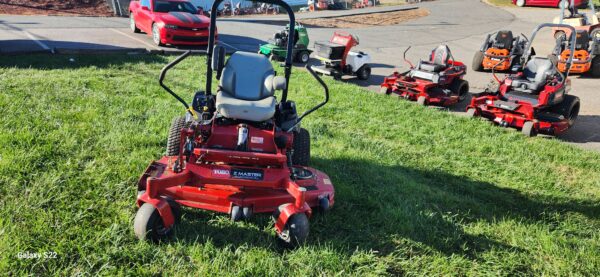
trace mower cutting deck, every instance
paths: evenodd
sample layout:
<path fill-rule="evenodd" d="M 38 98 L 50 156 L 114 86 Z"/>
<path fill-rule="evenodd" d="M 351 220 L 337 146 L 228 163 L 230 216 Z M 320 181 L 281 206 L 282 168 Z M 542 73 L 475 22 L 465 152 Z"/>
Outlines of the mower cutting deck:
<path fill-rule="evenodd" d="M 474 71 L 492 70 L 499 71 L 505 71 L 519 68 L 526 44 L 528 40 L 524 35 L 520 36 L 514 37 L 512 31 L 504 30 L 493 34 L 488 34 L 482 46 L 474 55 L 472 63 L 472 67 Z"/>
<path fill-rule="evenodd" d="M 403 73 L 394 72 L 391 76 L 386 77 L 381 85 L 380 93 L 385 94 L 389 94 L 417 102 L 422 105 L 430 105 L 449 106 L 457 103 L 465 99 L 469 90 L 469 85 L 467 81 L 463 79 L 466 74 L 467 67 L 461 62 L 455 60 L 452 55 L 447 45 L 440 45 L 431 52 L 430 59 L 427 61 L 420 60 L 416 67 L 406 59 L 406 53 L 410 47 L 404 52 L 404 59 L 410 66 L 410 70 Z"/>
<path fill-rule="evenodd" d="M 323 87 L 326 100 L 298 117 L 295 102 L 286 99 L 292 67 L 292 45 L 288 43 L 284 77 L 276 76 L 271 64 L 265 56 L 255 53 L 235 52 L 225 61 L 225 48 L 215 45 L 216 17 L 211 17 L 205 92 L 197 92 L 190 106 L 162 82 L 168 70 L 189 56 L 187 52 L 165 67 L 161 73 L 160 84 L 186 107 L 188 115 L 174 119 L 170 132 L 166 156 L 151 163 L 139 180 L 137 204 L 139 208 L 134 221 L 135 234 L 141 239 L 159 240 L 172 234 L 174 224 L 178 222 L 182 206 L 230 214 L 232 220 L 249 219 L 256 213 L 273 213 L 277 237 L 286 246 L 294 246 L 304 243 L 309 233 L 308 219 L 313 213 L 313 209 L 327 211 L 334 203 L 335 192 L 330 178 L 324 173 L 307 166 L 310 158 L 310 137 L 308 131 L 300 127 L 300 122 L 308 115 L 327 103 L 329 96 L 327 86 L 311 69 L 307 69 Z M 286 10 L 290 18 L 290 28 L 294 30 L 295 20 L 291 8 L 281 0 L 262 0 L 261 2 L 278 5 Z M 220 82 L 216 96 L 211 93 L 211 83 L 213 71 Z M 212 7 L 212 14 L 216 14 L 217 8 L 223 0 L 216 0 Z M 281 90 L 281 101 L 277 103 L 274 92 Z"/>
<path fill-rule="evenodd" d="M 554 24 L 542 24 L 535 29 L 527 46 L 523 60 L 529 60 L 517 73 L 509 76 L 501 81 L 497 78 L 500 85 L 497 91 L 481 93 L 473 98 L 467 109 L 468 116 L 480 116 L 488 119 L 504 127 L 511 127 L 519 129 L 527 136 L 534 136 L 540 133 L 551 135 L 559 135 L 563 133 L 573 125 L 578 115 L 580 106 L 579 98 L 568 94 L 570 90 L 569 69 L 573 60 L 572 55 L 566 62 L 566 70 L 564 74 L 560 72 L 553 61 L 548 58 L 535 57 L 529 61 L 532 50 L 531 46 L 534 39 L 539 30 L 546 27 L 563 28 L 570 28 L 574 32 L 573 26 Z M 575 36 L 572 36 L 570 52 L 574 52 Z"/>

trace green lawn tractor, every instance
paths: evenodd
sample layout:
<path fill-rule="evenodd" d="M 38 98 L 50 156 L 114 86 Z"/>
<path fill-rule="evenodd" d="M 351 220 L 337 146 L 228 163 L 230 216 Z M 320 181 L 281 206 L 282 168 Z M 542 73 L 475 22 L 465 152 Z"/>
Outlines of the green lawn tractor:
<path fill-rule="evenodd" d="M 275 33 L 272 39 L 270 39 L 268 44 L 261 45 L 258 53 L 268 56 L 270 60 L 275 60 L 279 61 L 285 59 L 287 52 L 287 46 L 289 34 L 289 24 L 285 29 L 279 32 Z M 299 24 L 295 26 L 295 42 L 292 55 L 295 61 L 305 64 L 309 61 L 311 51 L 307 47 L 309 43 L 309 39 L 307 31 L 305 27 Z"/>

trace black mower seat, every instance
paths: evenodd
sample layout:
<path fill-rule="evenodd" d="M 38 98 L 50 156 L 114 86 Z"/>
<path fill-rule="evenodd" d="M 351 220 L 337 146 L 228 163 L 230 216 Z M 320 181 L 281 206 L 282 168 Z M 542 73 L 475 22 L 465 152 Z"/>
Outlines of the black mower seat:
<path fill-rule="evenodd" d="M 533 92 L 537 92 L 545 85 L 547 77 L 555 74 L 556 70 L 555 65 L 547 58 L 535 57 L 527 63 L 523 72 L 523 76 L 519 78 L 512 81 L 512 85 L 515 89 L 532 91 Z"/>
<path fill-rule="evenodd" d="M 585 30 L 577 30 L 576 33 L 576 40 L 575 49 L 578 50 L 587 50 L 589 46 L 590 38 L 590 37 L 589 33 Z"/>
<path fill-rule="evenodd" d="M 492 46 L 495 48 L 500 49 L 506 49 L 510 50 L 512 48 L 513 40 L 513 35 L 512 31 L 506 30 L 502 30 L 504 31 L 500 31 L 497 33 Z"/>
<path fill-rule="evenodd" d="M 276 77 L 272 66 L 268 59 L 263 55 L 245 52 L 235 52 L 228 60 L 223 69 L 216 101 L 217 112 L 222 115 L 228 118 L 258 122 L 266 121 L 274 116 L 276 104 L 276 100 L 274 96 L 274 91 L 285 87 L 285 78 L 281 77 Z"/>
<path fill-rule="evenodd" d="M 425 61 L 421 60 L 414 69 L 410 73 L 411 77 L 423 79 L 431 80 L 435 82 L 439 79 L 439 73 L 447 69 L 448 67 L 448 61 L 450 60 L 451 54 L 450 49 L 445 45 L 440 45 L 431 52 L 430 61 Z"/>

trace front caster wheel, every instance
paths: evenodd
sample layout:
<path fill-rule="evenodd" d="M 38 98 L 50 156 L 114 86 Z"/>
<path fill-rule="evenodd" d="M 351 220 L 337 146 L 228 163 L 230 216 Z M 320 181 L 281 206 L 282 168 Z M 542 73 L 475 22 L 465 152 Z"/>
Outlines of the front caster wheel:
<path fill-rule="evenodd" d="M 285 226 L 283 231 L 277 234 L 278 240 L 283 247 L 288 248 L 293 248 L 298 246 L 304 244 L 308 236 L 309 232 L 309 224 L 308 217 L 303 213 L 298 213 L 291 216 L 288 220 Z"/>
<path fill-rule="evenodd" d="M 419 96 L 417 99 L 417 103 L 422 106 L 425 106 L 427 101 L 426 97 L 422 96 Z"/>
<path fill-rule="evenodd" d="M 537 130 L 535 127 L 533 122 L 532 121 L 529 121 L 525 122 L 522 128 L 522 134 L 528 137 L 533 137 L 537 135 Z"/>
<path fill-rule="evenodd" d="M 324 197 L 320 199 L 319 200 L 319 211 L 324 214 L 325 213 L 330 210 L 330 202 L 328 197 Z"/>
<path fill-rule="evenodd" d="M 476 116 L 476 109 L 472 108 L 470 108 L 466 111 L 466 115 L 471 118 L 477 117 Z"/>
<path fill-rule="evenodd" d="M 150 240 L 154 242 L 161 241 L 172 236 L 173 232 L 172 228 L 165 227 L 162 219 L 157 209 L 152 205 L 148 203 L 144 203 L 137 212 L 134 221 L 134 232 L 140 240 Z"/>

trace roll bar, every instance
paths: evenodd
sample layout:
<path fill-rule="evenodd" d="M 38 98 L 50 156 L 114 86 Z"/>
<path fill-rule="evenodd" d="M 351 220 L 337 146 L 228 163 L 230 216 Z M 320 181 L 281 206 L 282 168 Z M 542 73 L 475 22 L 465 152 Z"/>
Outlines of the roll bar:
<path fill-rule="evenodd" d="M 575 53 L 576 36 L 576 32 L 575 28 L 569 25 L 563 24 L 559 24 L 545 23 L 536 27 L 533 31 L 530 39 L 525 48 L 523 57 L 522 58 L 522 66 L 525 67 L 526 63 L 529 59 L 531 55 L 531 50 L 533 41 L 534 41 L 537 34 L 541 29 L 546 28 L 565 28 L 571 30 L 570 43 L 570 49 L 571 53 Z M 570 56 L 566 62 L 566 70 L 564 75 L 563 82 L 566 82 L 566 78 L 569 74 L 570 68 L 572 64 L 574 54 Z"/>
<path fill-rule="evenodd" d="M 215 43 L 216 26 L 216 22 L 218 6 L 225 0 L 215 0 L 211 8 L 211 21 L 209 31 L 209 39 L 207 48 L 207 61 L 206 84 L 205 91 L 206 95 L 210 95 L 212 87 L 212 76 L 213 72 L 212 65 L 212 56 Z M 249 1 L 277 5 L 283 8 L 287 13 L 289 17 L 289 26 L 290 30 L 289 35 L 292 39 L 295 35 L 295 16 L 293 11 L 289 5 L 282 0 L 251 0 Z M 293 44 L 288 42 L 285 62 L 284 77 L 288 85 L 283 89 L 281 102 L 287 101 L 289 82 L 292 66 L 292 60 Z"/>

